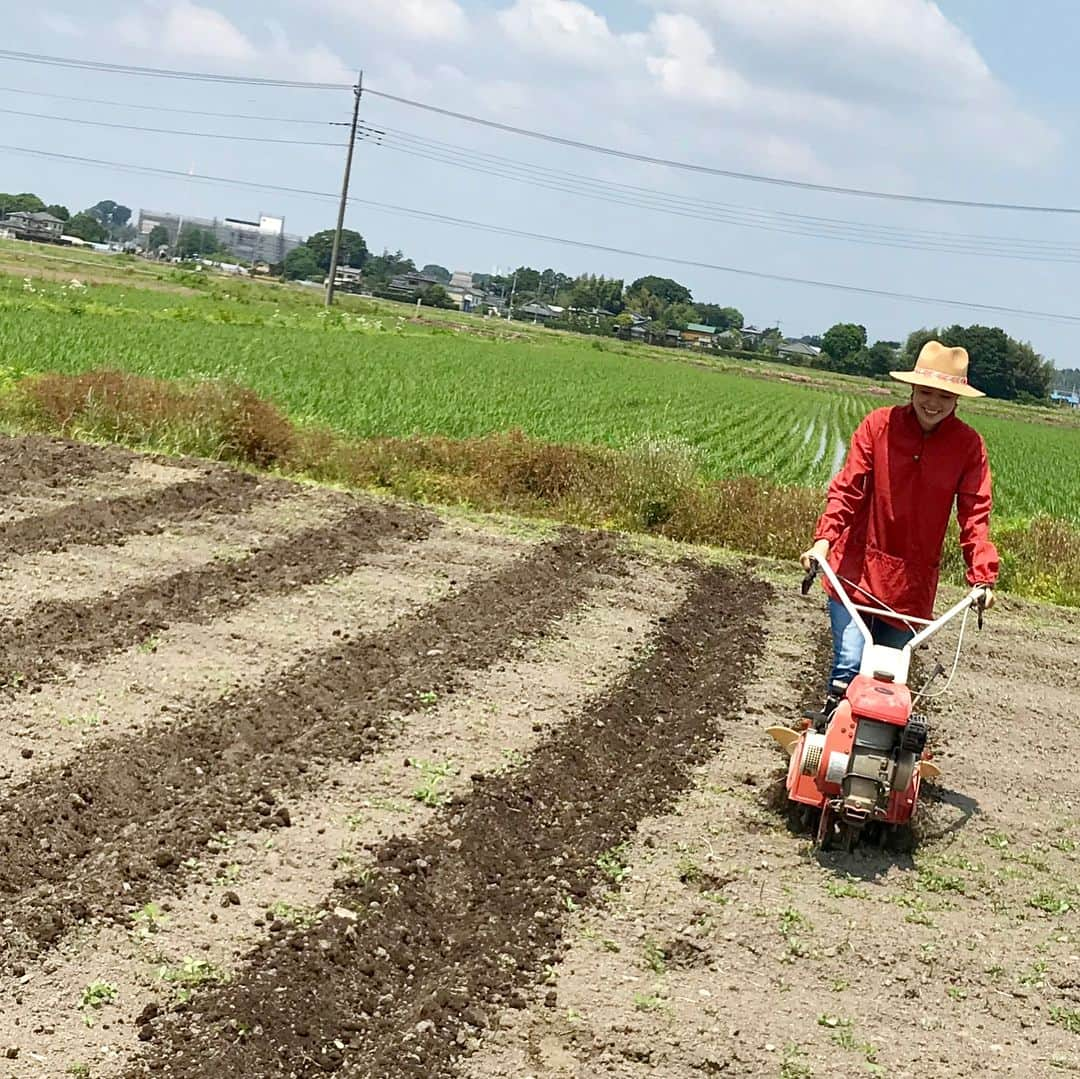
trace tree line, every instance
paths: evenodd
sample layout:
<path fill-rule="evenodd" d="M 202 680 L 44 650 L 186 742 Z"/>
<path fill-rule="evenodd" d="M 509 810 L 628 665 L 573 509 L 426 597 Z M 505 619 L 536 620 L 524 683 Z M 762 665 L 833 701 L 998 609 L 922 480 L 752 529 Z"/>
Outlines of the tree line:
<path fill-rule="evenodd" d="M 68 208 L 61 204 L 47 204 L 36 194 L 26 192 L 17 194 L 0 192 L 0 219 L 9 214 L 18 212 L 37 213 L 48 213 L 64 222 L 64 233 L 91 243 L 128 242 L 135 238 L 136 230 L 130 223 L 131 209 L 112 200 L 103 200 L 91 207 L 72 215 Z"/>
<path fill-rule="evenodd" d="M 538 302 L 562 309 L 563 314 L 548 324 L 607 336 L 646 318 L 653 339 L 700 323 L 718 330 L 717 350 L 775 354 L 783 340 L 777 328 L 763 330 L 752 343 L 738 335 L 746 323 L 738 308 L 695 301 L 690 288 L 670 278 L 646 274 L 627 285 L 624 280 L 591 274 L 569 275 L 550 268 L 540 270 L 524 265 L 506 274 L 472 274 L 474 284 L 519 309 Z M 999 327 L 959 324 L 914 330 L 904 342 L 879 340 L 870 345 L 864 325 L 838 322 L 819 336 L 811 335 L 798 339 L 820 351 L 799 357 L 785 356 L 786 363 L 869 377 L 883 377 L 900 366 L 911 368 L 925 341 L 936 339 L 947 345 L 964 347 L 970 356 L 970 382 L 994 398 L 1044 401 L 1052 388 L 1071 389 L 1080 383 L 1080 370 L 1058 370 L 1028 343 L 1016 340 Z M 431 262 L 420 268 L 401 251 L 372 254 L 360 232 L 343 229 L 338 264 L 362 271 L 363 284 L 378 295 L 399 275 L 418 272 L 435 280 L 417 291 L 413 298 L 431 307 L 456 306 L 444 287 L 452 280 L 450 270 Z M 65 222 L 64 232 L 90 242 L 126 242 L 136 238 L 129 207 L 106 199 L 74 215 L 62 204 L 47 204 L 34 193 L 0 194 L 0 216 L 18 211 L 47 212 Z M 313 234 L 287 255 L 279 270 L 288 280 L 322 279 L 329 271 L 335 230 L 327 229 Z M 212 232 L 190 225 L 182 227 L 173 253 L 182 258 L 219 256 L 226 253 Z M 147 237 L 150 250 L 169 243 L 165 227 L 156 226 Z"/>

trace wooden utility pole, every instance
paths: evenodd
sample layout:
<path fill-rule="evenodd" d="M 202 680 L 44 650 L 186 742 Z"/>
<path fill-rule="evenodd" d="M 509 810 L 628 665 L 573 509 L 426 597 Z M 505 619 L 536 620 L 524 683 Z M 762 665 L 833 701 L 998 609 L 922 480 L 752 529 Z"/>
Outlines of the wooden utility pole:
<path fill-rule="evenodd" d="M 330 307 L 333 303 L 341 240 L 348 198 L 352 162 L 357 133 L 359 107 L 362 94 L 363 72 L 361 71 L 358 78 L 358 82 L 354 89 L 354 106 L 348 144 L 341 197 L 335 234 L 333 243 L 325 296 L 325 306 Z"/>

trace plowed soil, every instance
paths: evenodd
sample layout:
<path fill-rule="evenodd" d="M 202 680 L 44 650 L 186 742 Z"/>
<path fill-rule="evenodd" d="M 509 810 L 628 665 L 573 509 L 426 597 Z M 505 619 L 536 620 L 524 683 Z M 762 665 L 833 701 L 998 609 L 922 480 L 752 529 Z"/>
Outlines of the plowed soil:
<path fill-rule="evenodd" d="M 934 702 L 932 746 L 945 772 L 897 848 L 818 855 L 785 810 L 780 781 L 784 760 L 762 733 L 770 722 L 792 722 L 821 684 L 824 617 L 819 600 L 798 597 L 796 574 L 647 556 L 608 536 L 438 516 L 431 511 L 241 475 L 203 462 L 180 462 L 44 439 L 0 440 L 0 488 L 9 498 L 0 534 L 4 578 L 0 780 L 0 1079 L 35 1077 L 458 1077 L 462 1079 L 748 1076 L 1045 1076 L 1080 1070 L 1080 943 L 1075 760 L 1080 753 L 1080 619 L 1072 612 L 1003 600 L 980 636 L 969 630 L 953 691 Z"/>

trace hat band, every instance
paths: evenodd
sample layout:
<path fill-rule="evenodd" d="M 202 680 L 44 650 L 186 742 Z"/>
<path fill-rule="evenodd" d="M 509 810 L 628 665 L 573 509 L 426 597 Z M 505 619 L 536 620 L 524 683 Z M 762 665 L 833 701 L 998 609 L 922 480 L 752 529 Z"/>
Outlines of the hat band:
<path fill-rule="evenodd" d="M 918 367 L 914 367 L 914 373 L 924 376 L 963 385 L 968 385 L 968 380 L 966 376 L 944 373 L 933 369 Z"/>

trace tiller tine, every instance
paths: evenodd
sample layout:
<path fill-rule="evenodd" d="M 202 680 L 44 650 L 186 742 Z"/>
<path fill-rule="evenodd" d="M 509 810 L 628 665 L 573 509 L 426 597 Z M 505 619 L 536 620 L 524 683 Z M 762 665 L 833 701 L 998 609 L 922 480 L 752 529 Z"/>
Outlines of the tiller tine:
<path fill-rule="evenodd" d="M 787 754 L 789 757 L 793 754 L 796 744 L 801 736 L 800 732 L 781 726 L 771 726 L 766 729 L 766 733 L 775 740 Z"/>
<path fill-rule="evenodd" d="M 930 761 L 922 760 L 917 763 L 916 768 L 921 779 L 930 781 L 939 779 L 942 774 L 942 769 Z"/>

